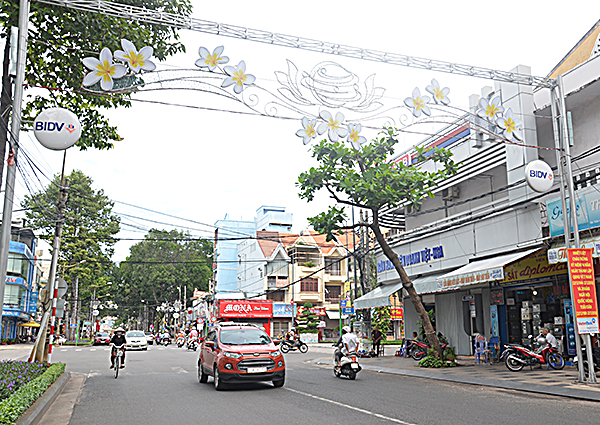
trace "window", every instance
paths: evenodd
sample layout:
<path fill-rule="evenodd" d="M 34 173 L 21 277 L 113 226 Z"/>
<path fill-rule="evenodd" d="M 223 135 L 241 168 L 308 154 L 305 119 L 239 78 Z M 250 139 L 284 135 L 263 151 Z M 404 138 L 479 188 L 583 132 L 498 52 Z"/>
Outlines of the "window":
<path fill-rule="evenodd" d="M 341 286 L 336 285 L 336 286 L 325 285 L 325 301 L 327 302 L 334 303 L 338 303 L 340 302 L 341 294 Z"/>
<path fill-rule="evenodd" d="M 29 261 L 24 257 L 18 254 L 9 253 L 7 266 L 7 272 L 9 272 L 25 277 L 28 275 Z"/>
<path fill-rule="evenodd" d="M 341 259 L 331 258 L 325 258 L 325 267 L 326 273 L 330 274 L 331 275 L 340 276 L 341 274 Z"/>
<path fill-rule="evenodd" d="M 14 285 L 8 284 L 5 286 L 4 303 L 3 301 L 5 307 L 24 310 L 25 308 L 27 291 L 23 287 L 19 285 Z"/>
<path fill-rule="evenodd" d="M 284 261 L 276 261 L 267 263 L 266 272 L 267 276 L 271 276 L 288 277 L 288 263 Z"/>
<path fill-rule="evenodd" d="M 285 334 L 284 335 L 288 332 L 289 328 L 289 322 L 285 321 L 273 321 L 273 335 L 277 336 L 281 334 Z"/>
<path fill-rule="evenodd" d="M 318 280 L 313 278 L 306 278 L 301 281 L 301 292 L 318 292 Z"/>
<path fill-rule="evenodd" d="M 280 291 L 276 291 L 268 293 L 267 298 L 268 299 L 277 302 L 285 302 L 285 292 L 281 290 Z"/>
<path fill-rule="evenodd" d="M 275 276 L 268 276 L 267 279 L 267 287 L 270 288 L 276 288 L 277 286 L 277 277 Z"/>

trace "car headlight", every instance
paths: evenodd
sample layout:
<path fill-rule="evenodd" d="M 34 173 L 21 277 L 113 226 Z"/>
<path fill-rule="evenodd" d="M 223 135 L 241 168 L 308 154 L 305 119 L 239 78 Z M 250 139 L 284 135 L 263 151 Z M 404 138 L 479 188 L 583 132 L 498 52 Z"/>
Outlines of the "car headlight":
<path fill-rule="evenodd" d="M 281 355 L 281 351 L 280 350 L 276 350 L 276 351 L 270 353 L 272 357 L 277 357 Z"/>
<path fill-rule="evenodd" d="M 237 359 L 238 358 L 242 357 L 242 354 L 239 353 L 223 352 L 224 356 Z"/>

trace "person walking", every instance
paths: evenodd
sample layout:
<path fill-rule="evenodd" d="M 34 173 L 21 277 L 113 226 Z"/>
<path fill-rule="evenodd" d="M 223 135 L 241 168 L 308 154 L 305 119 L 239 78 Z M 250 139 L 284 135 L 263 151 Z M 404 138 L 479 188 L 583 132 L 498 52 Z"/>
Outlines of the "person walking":
<path fill-rule="evenodd" d="M 376 325 L 372 333 L 372 337 L 373 349 L 375 353 L 376 357 L 379 357 L 381 348 L 381 342 L 383 338 L 383 334 L 382 333 L 379 329 Z"/>

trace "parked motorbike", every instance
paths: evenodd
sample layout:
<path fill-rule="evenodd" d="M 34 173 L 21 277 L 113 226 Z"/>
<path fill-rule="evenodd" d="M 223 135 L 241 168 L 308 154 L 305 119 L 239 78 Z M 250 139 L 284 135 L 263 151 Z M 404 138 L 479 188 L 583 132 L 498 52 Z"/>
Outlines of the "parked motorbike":
<path fill-rule="evenodd" d="M 512 371 L 518 371 L 522 370 L 524 366 L 530 366 L 531 369 L 536 366 L 545 364 L 556 370 L 564 369 L 565 361 L 557 349 L 551 347 L 551 346 L 544 337 L 541 335 L 534 339 L 530 334 L 529 338 L 531 342 L 532 349 L 518 344 L 508 344 L 504 345 L 505 349 L 501 356 L 501 360 L 503 359 L 507 368 Z M 532 348 L 537 344 L 538 348 Z"/>
<path fill-rule="evenodd" d="M 177 340 L 177 347 L 179 348 L 183 347 L 183 346 L 185 343 L 185 338 L 181 337 L 178 337 Z"/>
<path fill-rule="evenodd" d="M 406 349 L 408 353 L 415 361 L 419 361 L 426 357 L 429 349 L 431 348 L 427 342 L 416 340 L 408 340 Z M 442 342 L 441 345 L 442 350 L 445 350 L 448 345 L 448 342 Z"/>
<path fill-rule="evenodd" d="M 593 362 L 594 366 L 594 370 L 596 373 L 600 372 L 600 347 L 593 346 L 592 349 Z M 584 344 L 581 347 L 583 359 L 583 363 L 584 369 L 586 375 L 588 374 L 589 364 L 587 356 L 587 348 Z M 578 366 L 578 358 L 579 357 L 575 356 L 574 361 L 575 365 Z"/>
<path fill-rule="evenodd" d="M 306 353 L 308 351 L 308 347 L 307 344 L 299 340 L 289 340 L 285 339 L 281 341 L 280 345 L 280 349 L 283 353 L 287 353 L 291 350 L 298 350 L 302 353 Z"/>
<path fill-rule="evenodd" d="M 351 380 L 355 380 L 357 373 L 362 370 L 358 362 L 358 354 L 355 352 L 348 353 L 347 355 L 342 355 L 339 367 L 337 364 L 336 356 L 337 348 L 334 352 L 334 375 L 339 378 L 343 376 L 347 377 Z"/>

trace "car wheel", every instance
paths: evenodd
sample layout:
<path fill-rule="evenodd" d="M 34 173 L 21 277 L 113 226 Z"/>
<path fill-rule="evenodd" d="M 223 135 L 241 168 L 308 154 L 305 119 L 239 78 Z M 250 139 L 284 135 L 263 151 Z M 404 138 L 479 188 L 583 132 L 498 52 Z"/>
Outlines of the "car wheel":
<path fill-rule="evenodd" d="M 273 385 L 275 388 L 279 388 L 284 386 L 285 380 L 285 376 L 282 378 L 277 380 L 273 380 Z"/>
<path fill-rule="evenodd" d="M 198 379 L 199 383 L 206 383 L 208 379 L 208 375 L 204 373 L 204 371 L 202 365 L 198 365 Z"/>
<path fill-rule="evenodd" d="M 148 350 L 148 347 L 144 347 L 143 350 L 146 351 Z"/>
<path fill-rule="evenodd" d="M 215 365 L 213 373 L 214 383 L 214 387 L 216 391 L 221 391 L 224 387 L 224 385 L 221 379 L 219 371 L 217 366 Z"/>

